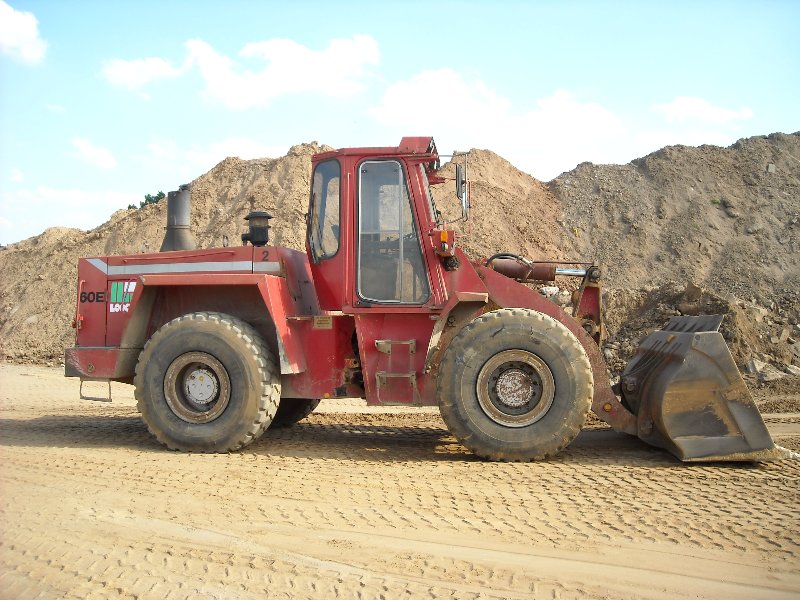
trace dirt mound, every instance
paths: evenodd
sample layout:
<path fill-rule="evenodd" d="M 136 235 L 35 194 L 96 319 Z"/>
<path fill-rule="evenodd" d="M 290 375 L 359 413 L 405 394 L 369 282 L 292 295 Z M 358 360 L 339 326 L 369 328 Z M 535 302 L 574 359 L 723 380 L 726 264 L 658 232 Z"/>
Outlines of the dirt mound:
<path fill-rule="evenodd" d="M 800 297 L 800 132 L 743 139 L 728 148 L 671 146 L 625 165 L 594 165 L 586 162 L 548 184 L 564 208 L 563 232 L 578 254 L 591 256 L 606 265 L 607 279 L 612 287 L 639 287 L 677 278 L 768 306 L 774 304 L 798 307 Z"/>
<path fill-rule="evenodd" d="M 612 369 L 616 371 L 636 347 L 641 336 L 666 322 L 671 315 L 720 313 L 727 315 L 721 330 L 741 367 L 753 356 L 782 368 L 797 361 L 798 346 L 789 344 L 799 335 L 800 303 L 800 133 L 769 135 L 740 140 L 728 148 L 671 146 L 625 165 L 594 165 L 587 162 L 551 181 L 549 187 L 564 208 L 561 230 L 565 245 L 581 256 L 591 257 L 605 266 L 607 285 L 620 291 L 609 293 L 608 308 Z M 688 301 L 684 291 L 700 288 L 700 299 Z"/>
<path fill-rule="evenodd" d="M 603 348 L 608 366 L 614 375 L 618 375 L 645 336 L 664 325 L 672 316 L 687 315 L 720 314 L 724 316 L 720 330 L 737 365 L 743 367 L 753 358 L 768 364 L 784 367 L 798 361 L 793 351 L 794 346 L 789 344 L 791 327 L 787 319 L 762 307 L 729 296 L 725 297 L 691 284 L 687 285 L 676 282 L 668 282 L 661 285 L 634 289 L 611 289 L 606 291 L 604 296 L 607 318 L 607 324 L 610 335 Z"/>
<path fill-rule="evenodd" d="M 605 263 L 612 367 L 626 358 L 640 336 L 661 325 L 686 302 L 685 289 L 688 282 L 705 290 L 699 311 L 720 310 L 729 315 L 723 327 L 740 365 L 756 355 L 779 366 L 800 360 L 789 343 L 800 337 L 800 223 L 800 134 L 777 134 L 741 140 L 729 148 L 671 146 L 624 166 L 584 164 L 544 185 L 489 150 L 471 150 L 469 160 L 472 201 L 471 220 L 457 225 L 460 245 L 475 259 L 506 250 L 537 259 L 592 259 Z M 154 251 L 161 246 L 166 218 L 165 202 L 115 212 L 109 221 L 89 232 L 57 227 L 0 251 L 0 357 L 19 361 L 59 361 L 72 338 L 76 269 L 78 257 Z M 311 142 L 295 146 L 282 158 L 249 160 L 228 158 L 192 182 L 192 231 L 201 247 L 239 244 L 245 215 L 255 208 L 273 213 L 271 239 L 276 244 L 303 249 L 311 154 L 330 148 Z M 438 205 L 451 220 L 460 214 L 450 184 L 435 190 Z"/>
<path fill-rule="evenodd" d="M 163 240 L 166 220 L 166 204 L 162 202 L 137 209 L 119 210 L 104 224 L 88 232 L 64 228 L 52 228 L 35 237 L 11 245 L 0 253 L 0 356 L 16 361 L 51 362 L 62 360 L 64 347 L 74 344 L 73 331 L 70 326 L 74 313 L 77 261 L 81 257 L 158 251 Z M 226 235 L 230 244 L 239 244 L 245 215 L 254 208 L 269 210 L 275 216 L 272 234 L 277 243 L 299 248 L 303 246 L 304 218 L 307 203 L 311 155 L 330 148 L 314 143 L 295 146 L 282 158 L 245 161 L 237 158 L 228 158 L 192 182 L 192 216 L 191 229 L 200 247 L 221 246 Z"/>
<path fill-rule="evenodd" d="M 469 221 L 454 224 L 457 234 L 457 241 L 469 256 L 476 258 L 487 257 L 502 251 L 515 253 L 535 259 L 549 259 L 558 260 L 570 258 L 558 236 L 553 235 L 553 226 L 560 218 L 562 209 L 559 201 L 547 185 L 520 171 L 503 158 L 488 150 L 473 149 L 468 156 L 468 176 L 470 183 L 470 195 L 471 210 Z M 433 189 L 437 205 L 442 211 L 447 221 L 454 220 L 461 216 L 461 209 L 456 200 L 452 184 L 446 183 Z M 448 176 L 454 177 L 452 165 L 446 165 L 445 172 Z"/>

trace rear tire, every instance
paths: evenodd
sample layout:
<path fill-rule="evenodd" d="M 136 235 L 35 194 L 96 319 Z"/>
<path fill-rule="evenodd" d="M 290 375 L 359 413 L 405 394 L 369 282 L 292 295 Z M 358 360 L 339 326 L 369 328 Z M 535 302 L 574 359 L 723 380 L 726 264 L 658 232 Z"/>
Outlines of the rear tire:
<path fill-rule="evenodd" d="M 320 403 L 320 399 L 310 399 L 282 398 L 272 422 L 271 427 L 276 428 L 290 427 L 303 419 L 312 413 Z"/>
<path fill-rule="evenodd" d="M 439 369 L 437 393 L 442 416 L 450 431 L 463 445 L 482 458 L 506 461 L 528 461 L 549 458 L 568 445 L 580 431 L 590 407 L 593 394 L 593 380 L 590 362 L 580 342 L 565 326 L 549 316 L 527 309 L 500 309 L 477 317 L 457 335 L 446 350 Z"/>
<path fill-rule="evenodd" d="M 185 315 L 166 323 L 149 339 L 139 357 L 134 382 L 138 409 L 150 432 L 164 445 L 175 450 L 206 452 L 226 452 L 240 449 L 258 438 L 270 424 L 275 415 L 280 397 L 280 378 L 271 353 L 254 327 L 237 318 L 217 312 L 198 312 Z"/>

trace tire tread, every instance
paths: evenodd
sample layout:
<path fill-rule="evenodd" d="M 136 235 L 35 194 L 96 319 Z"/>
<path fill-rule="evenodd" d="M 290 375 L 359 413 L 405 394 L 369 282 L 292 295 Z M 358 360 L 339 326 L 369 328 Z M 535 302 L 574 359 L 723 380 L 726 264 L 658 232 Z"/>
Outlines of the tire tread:
<path fill-rule="evenodd" d="M 440 411 L 450 431 L 464 446 L 483 459 L 506 462 L 523 462 L 550 459 L 570 443 L 581 429 L 590 410 L 594 386 L 591 365 L 583 348 L 575 336 L 564 326 L 551 317 L 530 309 L 507 308 L 488 312 L 476 318 L 462 329 L 454 338 L 445 352 L 440 368 L 437 386 Z M 503 332 L 524 332 L 535 338 L 547 338 L 565 350 L 576 372 L 576 381 L 581 382 L 585 388 L 575 400 L 574 410 L 569 411 L 557 438 L 542 445 L 542 448 L 529 453 L 511 452 L 496 445 L 490 445 L 473 431 L 458 413 L 455 389 L 447 389 L 455 379 L 456 371 L 461 371 L 467 362 L 466 356 L 478 351 L 474 342 L 475 336 L 481 336 L 482 331 L 484 336 L 495 337 Z"/>
<path fill-rule="evenodd" d="M 269 426 L 276 413 L 281 392 L 275 382 L 281 381 L 272 354 L 260 335 L 252 326 L 238 318 L 223 313 L 208 311 L 201 311 L 180 316 L 168 322 L 158 329 L 145 344 L 136 365 L 134 382 L 135 386 L 134 395 L 137 401 L 137 408 L 142 415 L 147 414 L 147 398 L 144 390 L 143 367 L 151 356 L 160 339 L 170 334 L 174 328 L 185 322 L 202 321 L 217 323 L 235 335 L 252 355 L 258 367 L 262 391 L 255 417 L 249 427 L 241 433 L 235 441 L 224 448 L 210 450 L 210 452 L 224 453 L 238 450 L 258 439 Z M 167 434 L 148 420 L 144 419 L 150 433 L 161 443 L 172 450 L 193 451 L 194 449 L 179 446 L 169 439 Z"/>

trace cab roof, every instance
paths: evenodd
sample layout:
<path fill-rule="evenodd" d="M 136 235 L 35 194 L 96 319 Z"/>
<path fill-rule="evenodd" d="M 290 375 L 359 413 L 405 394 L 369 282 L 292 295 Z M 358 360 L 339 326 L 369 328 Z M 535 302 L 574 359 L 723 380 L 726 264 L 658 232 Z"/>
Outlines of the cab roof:
<path fill-rule="evenodd" d="M 389 155 L 394 156 L 417 156 L 421 158 L 425 158 L 438 159 L 438 152 L 432 136 L 422 136 L 414 137 L 408 136 L 402 138 L 399 145 L 395 147 L 363 147 L 343 148 L 316 154 L 312 158 L 313 162 L 317 162 L 335 157 L 344 156 L 385 156 Z"/>

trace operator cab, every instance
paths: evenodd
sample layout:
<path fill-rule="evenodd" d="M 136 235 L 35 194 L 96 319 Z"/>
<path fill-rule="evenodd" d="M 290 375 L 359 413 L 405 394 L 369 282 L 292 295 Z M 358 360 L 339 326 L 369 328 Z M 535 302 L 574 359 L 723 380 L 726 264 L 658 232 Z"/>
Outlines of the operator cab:
<path fill-rule="evenodd" d="M 438 174 L 439 156 L 432 138 L 406 137 L 398 147 L 376 148 L 348 148 L 319 154 L 314 157 L 307 239 L 307 248 L 321 307 L 325 310 L 345 310 L 349 307 L 392 306 L 423 307 L 432 302 L 441 303 L 443 291 L 431 283 L 442 280 L 435 272 L 442 268 L 428 241 L 434 230 L 444 226 L 440 212 L 436 208 L 429 185 L 446 182 Z M 463 170 L 459 164 L 456 170 L 456 188 L 466 215 L 466 194 Z"/>

